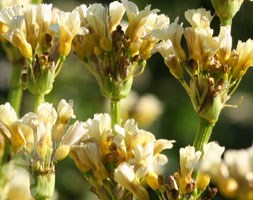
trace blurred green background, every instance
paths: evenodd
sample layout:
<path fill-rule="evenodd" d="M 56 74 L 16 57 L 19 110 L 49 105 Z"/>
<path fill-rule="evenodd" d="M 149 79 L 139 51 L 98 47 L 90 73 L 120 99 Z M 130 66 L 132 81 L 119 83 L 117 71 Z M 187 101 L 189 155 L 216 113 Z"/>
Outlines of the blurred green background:
<path fill-rule="evenodd" d="M 163 114 L 150 126 L 145 128 L 154 133 L 158 138 L 175 139 L 176 143 L 173 149 L 166 152 L 170 161 L 166 166 L 164 174 L 168 175 L 174 172 L 178 166 L 178 154 L 179 148 L 187 145 L 192 144 L 197 123 L 197 118 L 189 99 L 181 85 L 171 76 L 160 55 L 156 54 L 148 61 L 146 70 L 144 74 L 135 79 L 133 89 L 141 95 L 148 93 L 154 94 L 163 103 Z M 75 113 L 78 119 L 84 121 L 93 116 L 94 113 L 105 112 L 104 99 L 101 95 L 97 84 L 95 80 L 84 67 L 80 60 L 74 55 L 70 55 L 65 63 L 62 71 L 56 80 L 53 91 L 48 95 L 46 100 L 57 105 L 60 99 L 73 99 Z M 212 140 L 218 141 L 220 145 L 224 146 L 228 149 L 232 148 L 236 149 L 248 147 L 252 145 L 253 137 L 253 71 L 251 68 L 243 79 L 236 93 L 228 103 L 234 104 L 238 104 L 243 95 L 243 102 L 236 108 L 225 108 L 222 112 L 219 120 L 213 131 Z M 56 185 L 59 200 L 86 200 L 94 198 L 89 191 L 89 188 L 70 159 L 66 159 L 58 164 L 56 168 L 57 174 Z M 159 8 L 160 12 L 166 14 L 173 21 L 178 15 L 180 22 L 187 24 L 184 18 L 184 12 L 188 9 L 198 8 L 202 7 L 210 10 L 214 13 L 211 4 L 209 0 L 157 0 L 153 1 L 143 0 L 133 0 L 142 10 L 147 4 L 151 4 L 153 8 Z M 253 9 L 253 4 L 247 1 L 245 1 L 241 9 L 234 19 L 233 23 L 232 32 L 234 45 L 236 45 L 238 40 L 246 41 L 249 38 L 253 38 L 253 29 L 252 25 L 253 17 L 252 13 Z M 0 104 L 4 103 L 6 100 L 10 70 L 9 64 L 5 57 L 3 50 L 1 48 L 0 55 Z M 106 4 L 112 1 L 93 1 L 51 0 L 44 3 L 53 3 L 54 6 L 66 11 L 70 11 L 77 6 L 83 3 L 88 4 L 96 2 Z M 22 114 L 32 110 L 33 98 L 25 91 Z M 216 16 L 212 22 L 212 26 L 218 33 L 219 21 Z M 214 199 L 224 199 L 218 196 Z"/>

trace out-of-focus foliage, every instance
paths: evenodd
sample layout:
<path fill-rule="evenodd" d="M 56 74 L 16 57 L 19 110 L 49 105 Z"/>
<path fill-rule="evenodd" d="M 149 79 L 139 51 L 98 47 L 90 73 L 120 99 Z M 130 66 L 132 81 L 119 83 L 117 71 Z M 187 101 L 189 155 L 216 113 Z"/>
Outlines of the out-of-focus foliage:
<path fill-rule="evenodd" d="M 156 134 L 158 138 L 172 139 L 176 140 L 175 147 L 168 153 L 169 164 L 167 164 L 164 174 L 168 175 L 175 171 L 178 167 L 178 151 L 180 147 L 192 144 L 197 124 L 197 118 L 187 95 L 178 82 L 173 78 L 168 69 L 164 64 L 160 55 L 156 54 L 148 61 L 146 71 L 140 77 L 136 78 L 133 87 L 140 94 L 150 93 L 156 95 L 163 105 L 163 111 L 160 117 L 150 126 L 146 128 Z M 74 102 L 74 108 L 77 119 L 84 121 L 90 117 L 95 113 L 105 112 L 105 100 L 100 94 L 99 88 L 95 80 L 85 68 L 80 60 L 74 54 L 69 56 L 58 78 L 54 84 L 54 88 L 46 100 L 55 104 L 61 99 L 72 99 Z M 213 131 L 212 140 L 218 141 L 221 146 L 225 146 L 227 149 L 232 148 L 236 149 L 249 147 L 252 143 L 253 139 L 253 71 L 251 68 L 246 75 L 236 93 L 230 101 L 231 104 L 238 104 L 238 108 L 228 109 L 224 109 Z M 74 199 L 76 200 L 89 199 L 93 198 L 88 186 L 74 165 L 72 160 L 67 159 L 57 165 L 57 172 L 56 187 L 58 194 L 60 200 Z M 132 0 L 141 8 L 148 4 L 152 4 L 152 8 L 158 8 L 163 13 L 170 17 L 172 22 L 179 15 L 179 22 L 186 23 L 184 16 L 184 12 L 188 9 L 198 8 L 202 7 L 211 10 L 214 15 L 210 0 L 158 0 L 154 1 L 148 0 Z M 244 41 L 248 38 L 253 38 L 252 16 L 253 5 L 246 0 L 241 9 L 234 19 L 232 27 L 232 31 L 233 41 L 241 40 Z M 0 104 L 5 103 L 8 89 L 8 78 L 10 74 L 10 69 L 9 64 L 2 50 L 0 50 Z M 46 3 L 53 3 L 53 5 L 65 11 L 69 11 L 78 5 L 83 3 L 88 4 L 96 2 L 106 4 L 112 1 L 87 1 L 47 0 Z M 32 109 L 33 97 L 29 94 L 25 92 L 22 114 Z M 218 33 L 219 19 L 215 17 L 211 25 Z M 223 198 L 218 196 L 217 199 Z M 239 101 L 243 97 L 242 102 Z"/>

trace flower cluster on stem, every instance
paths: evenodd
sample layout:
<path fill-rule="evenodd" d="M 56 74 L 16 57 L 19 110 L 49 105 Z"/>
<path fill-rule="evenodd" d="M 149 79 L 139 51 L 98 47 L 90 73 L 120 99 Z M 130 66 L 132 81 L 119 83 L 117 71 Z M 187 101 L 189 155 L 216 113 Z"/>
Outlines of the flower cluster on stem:
<path fill-rule="evenodd" d="M 5 138 L 10 145 L 11 149 L 11 155 L 13 158 L 21 156 L 22 161 L 22 165 L 29 171 L 35 183 L 31 185 L 31 193 L 35 199 L 45 198 L 49 198 L 53 195 L 55 176 L 55 166 L 56 162 L 65 158 L 68 154 L 72 145 L 78 141 L 86 132 L 86 130 L 82 122 L 77 121 L 73 124 L 69 126 L 69 120 L 75 116 L 73 112 L 72 105 L 64 100 L 61 100 L 56 111 L 50 103 L 43 103 L 39 105 L 35 113 L 29 112 L 19 119 L 16 114 L 16 113 L 9 103 L 0 106 L 0 132 Z M 22 154 L 25 158 L 22 159 Z"/>
<path fill-rule="evenodd" d="M 125 199 L 129 195 L 139 199 L 149 199 L 148 193 L 144 186 L 145 183 L 149 185 L 153 190 L 159 190 L 161 185 L 159 184 L 157 171 L 158 166 L 166 164 L 168 160 L 166 156 L 160 153 L 164 150 L 172 148 L 174 141 L 162 139 L 156 140 L 153 134 L 144 130 L 138 129 L 136 122 L 133 120 L 127 120 L 123 127 L 116 125 L 115 128 L 116 134 L 113 134 L 111 126 L 112 121 L 110 115 L 106 114 L 96 114 L 93 119 L 88 119 L 85 123 L 85 128 L 89 131 L 81 138 L 80 142 L 73 147 L 70 155 L 74 160 L 77 166 L 83 174 L 92 187 L 92 191 L 101 199 Z"/>

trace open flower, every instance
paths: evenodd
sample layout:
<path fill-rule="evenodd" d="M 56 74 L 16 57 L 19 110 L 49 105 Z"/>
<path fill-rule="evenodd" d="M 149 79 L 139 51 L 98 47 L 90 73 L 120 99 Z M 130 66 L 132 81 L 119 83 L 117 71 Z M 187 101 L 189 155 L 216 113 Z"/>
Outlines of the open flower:
<path fill-rule="evenodd" d="M 136 174 L 136 176 L 140 178 L 144 178 L 151 188 L 154 190 L 158 189 L 160 186 L 158 182 L 158 177 L 157 170 L 159 166 L 165 165 L 168 161 L 166 156 L 162 154 L 160 154 L 160 152 L 166 149 L 171 149 L 173 146 L 173 142 L 175 141 L 164 140 L 166 139 L 160 139 L 162 140 L 158 140 L 149 142 L 142 146 L 143 145 L 138 145 L 133 151 L 133 158 L 131 158 L 128 162 L 133 165 L 135 166 Z"/>
<path fill-rule="evenodd" d="M 130 120 L 127 120 L 123 127 L 121 127 L 117 125 L 115 127 L 116 135 L 114 136 L 113 143 L 115 144 L 122 155 L 127 160 L 133 157 L 133 152 L 136 148 L 139 145 L 143 146 L 148 143 L 152 141 L 155 141 L 155 136 L 151 133 L 147 131 L 138 128 L 136 122 L 132 119 L 128 119 Z"/>
<path fill-rule="evenodd" d="M 80 19 L 78 11 L 74 10 L 71 12 L 67 12 L 59 11 L 56 16 L 58 28 L 57 32 L 59 32 L 59 43 L 58 50 L 59 54 L 63 56 L 67 56 L 69 53 L 71 49 L 72 41 L 75 36 L 75 35 L 80 34 L 84 35 L 85 34 L 89 31 L 88 30 L 84 28 L 81 29 L 80 26 Z"/>
<path fill-rule="evenodd" d="M 99 180 L 103 180 L 107 177 L 107 173 L 105 168 L 102 162 L 102 150 L 100 146 L 99 146 L 94 142 L 89 142 L 87 143 L 81 143 L 78 145 L 74 146 L 71 152 L 71 156 L 75 161 L 76 164 L 81 171 L 85 173 L 89 171 L 93 173 L 95 178 Z"/>
<path fill-rule="evenodd" d="M 179 190 L 180 194 L 184 194 L 191 193 L 194 189 L 193 183 L 192 174 L 198 163 L 201 155 L 201 152 L 199 151 L 195 151 L 195 148 L 192 146 L 188 146 L 184 148 L 180 148 L 180 168 L 179 172 L 174 174 L 178 187 L 179 185 Z"/>
<path fill-rule="evenodd" d="M 138 178 L 137 178 L 133 168 L 130 164 L 123 162 L 115 169 L 114 176 L 115 181 L 132 193 L 137 198 L 141 200 L 148 200 L 149 198 L 149 197 L 148 193 L 144 187 L 139 184 L 139 182 Z"/>
<path fill-rule="evenodd" d="M 215 142 L 209 142 L 208 144 L 204 144 L 203 151 L 203 155 L 200 160 L 198 168 L 199 168 L 199 173 L 196 181 L 197 185 L 197 188 L 203 191 L 205 191 L 206 187 L 208 186 L 210 181 L 210 176 L 211 178 L 212 174 L 217 174 L 219 170 L 219 167 L 221 163 L 221 157 L 225 149 L 225 148 L 220 146 Z"/>

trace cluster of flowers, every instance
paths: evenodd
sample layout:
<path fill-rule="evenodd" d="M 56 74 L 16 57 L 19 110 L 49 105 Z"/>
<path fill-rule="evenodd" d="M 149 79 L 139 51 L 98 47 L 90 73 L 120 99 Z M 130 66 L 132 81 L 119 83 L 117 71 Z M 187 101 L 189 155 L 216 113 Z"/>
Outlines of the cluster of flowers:
<path fill-rule="evenodd" d="M 10 146 L 11 157 L 15 160 L 23 157 L 21 164 L 32 174 L 41 174 L 45 175 L 47 180 L 45 183 L 53 185 L 48 188 L 51 188 L 50 194 L 54 192 L 55 170 L 55 163 L 58 161 L 63 159 L 68 156 L 71 146 L 79 140 L 86 132 L 83 123 L 76 121 L 73 125 L 68 125 L 71 118 L 75 117 L 71 103 L 67 103 L 65 100 L 61 100 L 56 111 L 51 104 L 47 103 L 40 104 L 35 113 L 29 112 L 19 119 L 15 111 L 9 103 L 0 106 L 0 133 L 5 139 L 5 144 Z M 34 196 L 41 196 L 40 192 L 37 187 L 33 186 L 31 184 L 31 189 L 34 187 Z M 45 176 L 39 177 L 37 179 L 43 179 Z"/>
<path fill-rule="evenodd" d="M 210 11 L 201 8 L 196 10 L 189 10 L 185 12 L 185 16 L 191 27 L 184 28 L 175 21 L 170 26 L 163 30 L 155 31 L 153 34 L 163 41 L 157 45 L 157 49 L 161 54 L 172 75 L 180 81 L 191 99 L 194 108 L 198 115 L 213 124 L 215 124 L 223 107 L 227 106 L 226 103 L 238 85 L 241 79 L 249 67 L 253 65 L 253 42 L 250 38 L 245 42 L 238 41 L 236 49 L 232 49 L 231 25 L 221 26 L 220 31 L 218 36 L 213 36 L 214 30 L 210 27 L 211 21 L 213 18 Z M 180 44 L 182 39 L 183 33 L 186 41 L 189 53 L 188 58 L 186 55 Z M 190 76 L 190 83 L 188 84 L 185 77 L 185 72 Z M 212 109 L 214 106 L 216 109 Z"/>
<path fill-rule="evenodd" d="M 119 187 L 113 187 L 114 180 L 126 189 L 139 199 L 149 199 L 148 193 L 142 184 L 146 183 L 154 190 L 159 188 L 157 169 L 159 165 L 163 165 L 167 163 L 167 157 L 159 152 L 167 149 L 171 149 L 175 141 L 162 139 L 156 140 L 154 135 L 147 131 L 138 128 L 136 122 L 132 119 L 126 121 L 123 127 L 116 125 L 114 133 L 111 127 L 111 117 L 107 114 L 96 114 L 93 119 L 88 119 L 84 124 L 85 128 L 88 130 L 87 133 L 73 148 L 70 155 L 74 160 L 79 169 L 83 172 L 89 183 L 94 186 L 99 197 L 103 199 L 109 199 L 114 198 L 125 199 L 127 194 Z M 105 190 L 110 190 L 101 194 L 101 192 Z"/>

